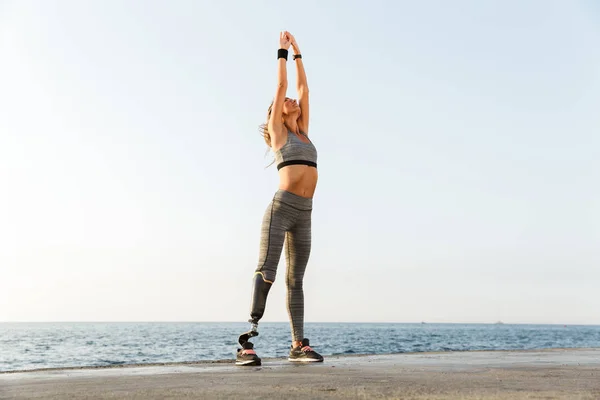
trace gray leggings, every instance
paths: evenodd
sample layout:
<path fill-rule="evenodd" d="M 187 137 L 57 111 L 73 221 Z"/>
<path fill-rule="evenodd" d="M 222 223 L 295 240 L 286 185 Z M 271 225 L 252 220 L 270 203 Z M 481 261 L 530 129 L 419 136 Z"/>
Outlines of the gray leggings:
<path fill-rule="evenodd" d="M 265 281 L 271 283 L 275 281 L 277 269 L 285 241 L 285 252 L 287 267 L 286 279 L 287 293 L 287 308 L 290 320 L 293 340 L 299 341 L 303 340 L 304 309 L 303 280 L 311 249 L 311 227 L 312 199 L 299 196 L 284 190 L 278 190 L 265 212 L 262 223 L 259 262 L 255 273 L 260 273 Z"/>

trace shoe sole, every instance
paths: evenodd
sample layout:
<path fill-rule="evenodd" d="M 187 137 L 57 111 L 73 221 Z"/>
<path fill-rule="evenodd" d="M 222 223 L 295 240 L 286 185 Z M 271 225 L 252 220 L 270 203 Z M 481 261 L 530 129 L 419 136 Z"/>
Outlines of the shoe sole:
<path fill-rule="evenodd" d="M 288 358 L 288 361 L 295 362 L 323 362 L 323 359 L 311 359 L 307 358 L 301 359 L 292 358 Z"/>
<path fill-rule="evenodd" d="M 235 365 L 242 366 L 260 366 L 262 362 L 254 360 L 249 360 L 247 361 L 236 361 Z"/>

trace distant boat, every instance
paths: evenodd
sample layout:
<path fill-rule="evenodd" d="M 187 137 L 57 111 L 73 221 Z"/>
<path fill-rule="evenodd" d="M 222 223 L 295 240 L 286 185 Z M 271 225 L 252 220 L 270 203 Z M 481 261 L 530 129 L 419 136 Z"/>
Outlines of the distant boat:
<path fill-rule="evenodd" d="M 498 321 L 494 324 L 498 325 L 502 325 L 505 324 L 501 321 Z"/>

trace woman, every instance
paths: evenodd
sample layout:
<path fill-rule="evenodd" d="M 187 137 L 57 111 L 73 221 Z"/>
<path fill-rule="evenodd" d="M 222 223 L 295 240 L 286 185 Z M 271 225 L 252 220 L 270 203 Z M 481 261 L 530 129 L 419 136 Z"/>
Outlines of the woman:
<path fill-rule="evenodd" d="M 253 280 L 250 320 L 252 326 L 250 331 L 240 335 L 239 340 L 242 348 L 237 350 L 236 365 L 260 365 L 261 361 L 248 339 L 258 335 L 257 326 L 264 313 L 268 293 L 276 277 L 277 267 L 285 241 L 287 301 L 287 308 L 291 324 L 292 342 L 288 360 L 296 362 L 323 362 L 323 357 L 313 350 L 303 332 L 304 316 L 303 279 L 311 248 L 311 223 L 312 201 L 318 179 L 317 168 L 317 150 L 308 137 L 309 115 L 309 93 L 301 53 L 295 39 L 288 31 L 280 33 L 280 47 L 278 51 L 278 83 L 274 99 L 268 110 L 267 124 L 260 125 L 266 144 L 274 151 L 280 181 L 279 188 L 266 210 L 262 221 L 259 261 Z M 299 101 L 286 97 L 287 84 L 287 75 L 286 64 L 290 45 L 292 46 L 297 70 L 297 89 Z"/>

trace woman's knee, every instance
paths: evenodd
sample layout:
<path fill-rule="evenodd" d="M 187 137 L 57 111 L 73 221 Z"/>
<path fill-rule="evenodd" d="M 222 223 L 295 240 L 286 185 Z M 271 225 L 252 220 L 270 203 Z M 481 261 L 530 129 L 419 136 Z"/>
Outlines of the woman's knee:
<path fill-rule="evenodd" d="M 295 290 L 299 290 L 303 288 L 303 277 L 301 276 L 297 276 L 293 274 L 288 274 L 286 277 L 286 285 L 288 289 Z"/>

